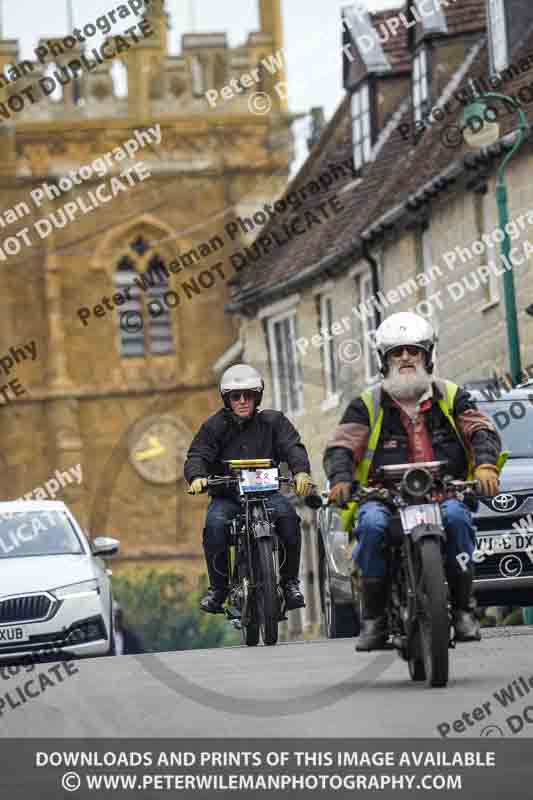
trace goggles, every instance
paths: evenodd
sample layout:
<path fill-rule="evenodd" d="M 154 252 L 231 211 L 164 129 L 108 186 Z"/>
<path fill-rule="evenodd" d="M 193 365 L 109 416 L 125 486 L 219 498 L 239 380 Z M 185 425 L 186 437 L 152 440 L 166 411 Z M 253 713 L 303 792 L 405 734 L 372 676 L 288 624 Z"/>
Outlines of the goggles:
<path fill-rule="evenodd" d="M 402 357 L 405 350 L 410 357 L 414 357 L 420 353 L 424 351 L 424 348 L 414 345 L 402 345 L 390 349 L 387 353 L 387 357 L 398 358 Z"/>
<path fill-rule="evenodd" d="M 246 402 L 257 398 L 258 392 L 253 390 L 246 390 L 238 391 L 240 390 L 229 391 L 229 398 L 231 402 L 237 402 L 241 400 L 241 397 Z"/>

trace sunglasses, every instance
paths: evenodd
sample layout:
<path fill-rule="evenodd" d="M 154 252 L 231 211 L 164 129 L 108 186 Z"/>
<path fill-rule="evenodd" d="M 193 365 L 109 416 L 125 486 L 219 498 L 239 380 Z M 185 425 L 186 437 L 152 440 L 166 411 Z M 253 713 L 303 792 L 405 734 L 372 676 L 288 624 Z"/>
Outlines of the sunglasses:
<path fill-rule="evenodd" d="M 421 352 L 421 348 L 414 346 L 399 346 L 388 351 L 388 355 L 394 358 L 399 358 L 403 355 L 404 351 L 407 351 L 408 355 L 412 357 L 417 356 Z"/>
<path fill-rule="evenodd" d="M 251 390 L 246 390 L 242 391 L 231 391 L 229 394 L 229 399 L 233 402 L 237 402 L 241 400 L 241 396 L 245 402 L 247 402 L 257 397 L 257 393 Z"/>

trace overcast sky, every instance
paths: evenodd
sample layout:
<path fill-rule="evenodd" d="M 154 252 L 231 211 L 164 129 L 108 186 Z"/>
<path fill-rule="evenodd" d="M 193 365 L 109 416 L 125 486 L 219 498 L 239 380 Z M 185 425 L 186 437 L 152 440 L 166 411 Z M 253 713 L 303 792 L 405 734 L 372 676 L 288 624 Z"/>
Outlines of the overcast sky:
<path fill-rule="evenodd" d="M 323 106 L 329 119 L 342 97 L 340 45 L 340 9 L 351 3 L 341 0 L 284 0 L 285 49 L 289 88 L 290 110 L 307 113 L 312 106 Z M 258 29 L 258 0 L 233 0 L 225 3 L 218 0 L 166 0 L 171 17 L 171 53 L 178 53 L 181 48 L 181 35 L 186 32 L 197 31 L 226 31 L 232 46 L 243 43 L 249 31 Z M 33 49 L 40 37 L 66 35 L 68 31 L 68 0 L 1 0 L 4 37 L 20 39 L 22 58 L 33 58 Z M 128 0 L 72 0 L 74 26 L 81 26 L 114 9 Z M 298 162 L 305 156 L 305 142 L 308 130 L 308 119 L 295 122 L 294 130 L 297 140 Z M 399 0 L 367 0 L 366 4 L 370 11 L 401 6 Z M 121 20 L 121 26 L 114 29 L 113 34 L 133 24 L 133 18 Z M 97 44 L 97 36 L 91 42 Z"/>

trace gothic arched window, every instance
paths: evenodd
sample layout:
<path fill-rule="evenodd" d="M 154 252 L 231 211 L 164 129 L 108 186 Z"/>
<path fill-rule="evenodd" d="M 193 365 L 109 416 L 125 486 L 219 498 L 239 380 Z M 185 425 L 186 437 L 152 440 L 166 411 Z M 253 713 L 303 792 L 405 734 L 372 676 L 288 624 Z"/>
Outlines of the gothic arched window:
<path fill-rule="evenodd" d="M 174 293 L 169 291 L 168 272 L 163 261 L 158 255 L 154 255 L 151 259 L 145 274 L 152 285 L 148 289 L 148 296 L 147 300 L 149 315 L 149 330 L 150 352 L 155 355 L 174 353 L 174 346 L 172 333 L 171 310 L 175 302 Z"/>
<path fill-rule="evenodd" d="M 115 273 L 115 284 L 116 290 L 130 298 L 119 308 L 119 326 L 122 357 L 137 357 L 145 355 L 145 346 L 143 326 L 142 303 L 140 297 L 141 291 L 134 281 L 137 276 L 134 265 L 127 256 L 121 259 Z"/>
<path fill-rule="evenodd" d="M 175 353 L 171 314 L 178 302 L 178 296 L 170 289 L 168 281 L 169 273 L 160 255 L 154 254 L 144 269 L 148 256 L 144 257 L 150 248 L 140 236 L 129 246 L 136 256 L 125 256 L 119 261 L 115 274 L 115 290 L 126 296 L 126 300 L 119 308 L 119 323 L 121 350 L 121 356 L 125 358 L 166 355 Z"/>

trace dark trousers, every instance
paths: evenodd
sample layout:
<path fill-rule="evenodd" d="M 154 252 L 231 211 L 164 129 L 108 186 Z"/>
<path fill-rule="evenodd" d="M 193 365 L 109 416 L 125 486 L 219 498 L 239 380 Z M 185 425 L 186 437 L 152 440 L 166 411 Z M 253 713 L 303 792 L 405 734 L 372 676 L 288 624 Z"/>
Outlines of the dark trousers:
<path fill-rule="evenodd" d="M 213 497 L 208 508 L 203 536 L 203 544 L 212 588 L 219 589 L 226 588 L 228 577 L 227 572 L 229 537 L 228 524 L 242 508 L 238 500 L 226 497 Z M 280 571 L 284 579 L 298 577 L 301 546 L 300 520 L 293 506 L 286 497 L 277 492 L 269 495 L 265 498 L 266 506 L 274 510 L 270 512 L 270 519 L 275 523 L 276 531 L 285 548 L 285 558 L 280 554 Z"/>

